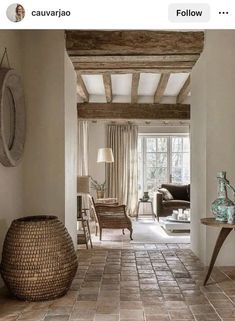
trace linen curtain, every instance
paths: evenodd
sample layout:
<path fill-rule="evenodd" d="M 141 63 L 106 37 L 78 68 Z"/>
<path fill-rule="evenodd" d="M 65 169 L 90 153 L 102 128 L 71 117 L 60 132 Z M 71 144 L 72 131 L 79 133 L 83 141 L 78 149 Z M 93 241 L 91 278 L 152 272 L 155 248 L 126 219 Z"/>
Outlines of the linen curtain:
<path fill-rule="evenodd" d="M 125 204 L 127 206 L 128 214 L 132 215 L 132 216 L 136 213 L 136 209 L 138 200 L 138 182 L 137 178 L 138 172 L 138 155 L 137 151 L 138 137 L 138 126 L 130 124 L 126 125 L 108 125 L 108 135 L 107 143 L 108 147 L 112 148 L 114 157 L 114 163 L 108 164 L 107 167 L 107 173 L 106 173 L 108 193 L 109 197 L 116 197 L 121 204 Z"/>
<path fill-rule="evenodd" d="M 77 175 L 80 176 L 87 176 L 88 174 L 88 122 L 86 121 L 78 121 L 78 155 L 77 160 L 78 158 L 77 171 Z M 84 208 L 88 208 L 89 201 L 87 196 L 83 194 L 82 198 L 83 206 Z"/>

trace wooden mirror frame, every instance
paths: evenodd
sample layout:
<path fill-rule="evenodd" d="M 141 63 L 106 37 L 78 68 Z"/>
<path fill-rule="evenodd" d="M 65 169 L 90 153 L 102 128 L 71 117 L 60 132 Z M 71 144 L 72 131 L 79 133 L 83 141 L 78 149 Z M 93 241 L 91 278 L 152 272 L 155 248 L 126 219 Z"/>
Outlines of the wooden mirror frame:
<path fill-rule="evenodd" d="M 25 114 L 25 109 L 23 88 L 19 74 L 13 69 L 5 68 L 0 68 L 0 161 L 4 166 L 8 167 L 12 167 L 17 166 L 22 156 L 24 148 L 26 127 Z M 12 96 L 12 100 L 14 105 L 12 109 L 14 112 L 14 129 L 13 138 L 11 146 L 9 146 L 5 133 L 5 126 L 8 126 L 4 122 L 4 108 L 7 108 L 4 105 L 4 96 L 7 90 L 9 90 Z"/>

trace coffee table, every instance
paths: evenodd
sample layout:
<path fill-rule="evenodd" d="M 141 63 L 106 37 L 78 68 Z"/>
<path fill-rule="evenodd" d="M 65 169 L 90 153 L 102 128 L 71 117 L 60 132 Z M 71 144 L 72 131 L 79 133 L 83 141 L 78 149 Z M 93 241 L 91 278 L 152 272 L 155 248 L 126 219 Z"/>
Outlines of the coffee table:
<path fill-rule="evenodd" d="M 166 230 L 169 231 L 173 231 L 190 230 L 190 221 L 184 221 L 172 220 L 172 219 L 171 215 L 170 217 L 160 217 L 159 220 L 160 225 Z"/>

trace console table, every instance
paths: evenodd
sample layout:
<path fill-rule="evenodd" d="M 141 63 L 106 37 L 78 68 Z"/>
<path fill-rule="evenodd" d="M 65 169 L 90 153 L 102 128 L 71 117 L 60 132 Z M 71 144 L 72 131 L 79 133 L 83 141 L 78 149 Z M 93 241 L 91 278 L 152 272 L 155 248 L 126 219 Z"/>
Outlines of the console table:
<path fill-rule="evenodd" d="M 204 285 L 206 285 L 208 280 L 210 276 L 215 263 L 216 259 L 225 240 L 231 231 L 235 228 L 235 224 L 230 224 L 223 222 L 218 221 L 214 218 L 203 218 L 202 220 L 201 218 L 201 223 L 207 226 L 216 227 L 221 229 L 216 242 L 211 259 L 208 270 L 207 274 L 204 281 Z"/>

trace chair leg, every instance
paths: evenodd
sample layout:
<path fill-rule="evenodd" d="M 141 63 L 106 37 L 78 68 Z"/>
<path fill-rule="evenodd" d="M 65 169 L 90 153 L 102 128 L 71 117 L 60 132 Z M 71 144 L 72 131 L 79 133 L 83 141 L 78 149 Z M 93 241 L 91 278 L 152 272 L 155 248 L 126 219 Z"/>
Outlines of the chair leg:
<path fill-rule="evenodd" d="M 98 232 L 98 226 L 96 224 L 95 229 L 95 236 L 97 236 Z"/>
<path fill-rule="evenodd" d="M 102 228 L 100 228 L 100 242 L 102 239 Z"/>
<path fill-rule="evenodd" d="M 122 230 L 122 234 L 125 235 L 125 232 L 123 228 Z"/>

